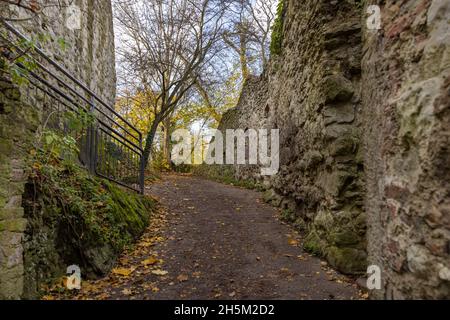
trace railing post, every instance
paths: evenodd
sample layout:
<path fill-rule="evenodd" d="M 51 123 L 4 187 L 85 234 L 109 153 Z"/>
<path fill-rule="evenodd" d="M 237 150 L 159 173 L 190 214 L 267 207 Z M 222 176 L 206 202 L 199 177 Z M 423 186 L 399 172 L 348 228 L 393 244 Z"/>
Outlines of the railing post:
<path fill-rule="evenodd" d="M 95 125 L 92 123 L 90 123 L 88 129 L 88 155 L 89 153 L 88 169 L 91 174 L 95 174 L 96 172 L 96 161 L 97 163 L 96 154 L 97 156 L 96 147 L 96 134 Z M 95 110 L 95 101 L 94 97 L 91 96 L 90 101 L 90 110 L 89 110 L 92 115 Z"/>
<path fill-rule="evenodd" d="M 139 179 L 141 195 L 145 193 L 145 165 L 144 160 L 143 151 L 141 152 L 140 167 L 140 175 Z M 139 133 L 139 137 L 140 139 L 139 143 L 140 145 L 140 149 L 143 150 L 143 146 L 142 135 L 143 134 Z"/>

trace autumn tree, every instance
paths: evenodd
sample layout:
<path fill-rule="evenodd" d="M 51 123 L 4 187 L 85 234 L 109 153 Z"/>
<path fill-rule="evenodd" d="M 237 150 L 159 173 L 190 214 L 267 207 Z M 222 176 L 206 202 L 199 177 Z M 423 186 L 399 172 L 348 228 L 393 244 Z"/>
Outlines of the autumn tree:
<path fill-rule="evenodd" d="M 118 0 L 115 4 L 115 14 L 122 37 L 122 45 L 118 51 L 122 65 L 128 77 L 133 79 L 136 85 L 145 93 L 156 93 L 156 99 L 148 99 L 149 107 L 153 113 L 154 117 L 147 131 L 143 157 L 143 161 L 147 165 L 158 126 L 178 108 L 182 100 L 195 84 L 202 70 L 214 56 L 217 42 L 222 32 L 224 8 L 223 2 L 218 0 L 172 0 L 130 1 Z"/>
<path fill-rule="evenodd" d="M 269 53 L 268 55 L 270 40 L 271 28 L 275 18 L 275 13 L 278 0 L 232 0 L 229 12 L 227 15 L 227 28 L 222 35 L 224 43 L 238 56 L 243 79 L 248 78 L 252 68 L 261 70 L 268 61 Z"/>

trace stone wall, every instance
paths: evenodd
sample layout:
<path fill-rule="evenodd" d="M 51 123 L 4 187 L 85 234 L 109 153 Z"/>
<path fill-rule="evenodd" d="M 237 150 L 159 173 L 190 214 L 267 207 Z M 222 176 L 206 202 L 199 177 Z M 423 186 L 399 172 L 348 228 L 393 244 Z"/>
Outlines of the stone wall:
<path fill-rule="evenodd" d="M 23 253 L 24 231 L 27 225 L 22 204 L 22 196 L 27 178 L 28 158 L 36 132 L 43 120 L 43 107 L 47 101 L 36 91 L 16 87 L 7 79 L 2 78 L 0 82 L 0 207 L 0 298 L 18 298 L 22 295 L 24 284 Z M 20 30 L 28 37 L 41 33 L 50 36 L 52 40 L 43 45 L 44 50 L 53 58 L 87 84 L 93 91 L 98 93 L 110 104 L 114 103 L 115 95 L 114 42 L 112 20 L 111 1 L 79 0 L 74 2 L 81 8 L 81 30 L 68 29 L 66 23 L 69 17 L 64 8 L 52 7 L 47 9 L 35 19 L 14 24 Z M 58 43 L 58 38 L 63 38 L 68 45 L 64 50 Z M 9 9 L 2 8 L 2 15 Z M 17 14 L 10 9 L 10 14 Z"/>
<path fill-rule="evenodd" d="M 396 1 L 383 1 L 382 12 L 382 30 L 376 31 L 366 30 L 364 34 L 363 79 L 362 83 L 365 136 L 365 164 L 367 179 L 366 210 L 368 218 L 368 239 L 369 263 L 378 265 L 382 268 L 383 290 L 373 292 L 376 297 L 392 299 L 413 298 L 450 298 L 450 99 L 450 30 L 449 26 L 450 8 L 449 1 L 414 0 L 400 3 Z"/>
<path fill-rule="evenodd" d="M 219 129 L 232 128 L 258 128 L 280 129 L 280 171 L 275 177 L 259 177 L 259 170 L 248 166 L 236 166 L 234 174 L 239 179 L 257 179 L 267 187 L 266 200 L 282 207 L 285 211 L 285 216 L 306 232 L 305 247 L 326 257 L 331 264 L 346 273 L 359 273 L 364 271 L 366 266 L 365 217 L 362 207 L 362 156 L 360 148 L 360 96 L 359 92 L 361 44 L 360 10 L 356 5 L 346 1 L 285 1 L 282 54 L 278 57 L 274 57 L 261 77 L 248 79 L 237 107 L 225 114 Z"/>

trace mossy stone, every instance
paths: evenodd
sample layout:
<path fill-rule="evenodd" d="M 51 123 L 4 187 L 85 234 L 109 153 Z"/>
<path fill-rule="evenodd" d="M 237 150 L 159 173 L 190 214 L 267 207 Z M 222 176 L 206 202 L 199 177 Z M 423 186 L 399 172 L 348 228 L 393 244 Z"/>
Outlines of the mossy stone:
<path fill-rule="evenodd" d="M 323 255 L 326 243 L 321 239 L 315 230 L 312 230 L 305 239 L 303 246 L 305 250 L 312 253 L 316 255 Z"/>
<path fill-rule="evenodd" d="M 23 232 L 25 230 L 27 223 L 27 219 L 18 218 L 16 219 L 11 219 L 0 221 L 0 231 Z"/>
<path fill-rule="evenodd" d="M 325 96 L 325 102 L 328 103 L 341 102 L 348 101 L 352 98 L 354 94 L 354 90 L 352 82 L 343 76 L 344 75 L 332 75 L 327 77 L 324 81 L 323 89 Z"/>
<path fill-rule="evenodd" d="M 329 236 L 328 237 L 329 242 L 338 246 L 348 246 L 355 245 L 361 242 L 361 238 L 358 234 L 353 231 L 348 229 L 349 228 L 342 228 L 342 230 L 334 231 L 330 232 Z"/>
<path fill-rule="evenodd" d="M 353 248 L 346 248 L 348 247 L 341 248 L 334 246 L 332 246 L 327 248 L 326 256 L 327 260 L 331 265 L 335 267 L 340 271 L 346 274 L 364 273 L 367 266 L 367 256 L 365 251 Z"/>

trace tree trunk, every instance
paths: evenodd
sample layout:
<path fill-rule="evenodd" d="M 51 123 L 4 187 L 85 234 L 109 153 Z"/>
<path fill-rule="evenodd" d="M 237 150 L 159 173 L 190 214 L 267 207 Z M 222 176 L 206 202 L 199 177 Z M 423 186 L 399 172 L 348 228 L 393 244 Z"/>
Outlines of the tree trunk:
<path fill-rule="evenodd" d="M 243 79 L 246 80 L 249 76 L 249 71 L 247 57 L 247 41 L 246 36 L 243 31 L 240 34 L 240 54 L 239 52 Z"/>
<path fill-rule="evenodd" d="M 143 157 L 144 165 L 144 169 L 147 168 L 148 164 L 150 158 L 151 150 L 158 126 L 160 122 L 161 121 L 155 119 L 152 124 L 150 130 L 147 135 L 145 142 L 145 146 L 143 152 Z"/>
<path fill-rule="evenodd" d="M 164 131 L 163 142 L 163 151 L 164 157 L 168 165 L 169 164 L 170 166 L 171 160 L 170 139 L 170 127 L 171 117 L 169 116 L 163 120 Z"/>

